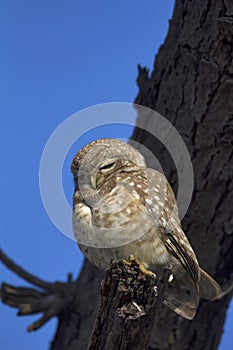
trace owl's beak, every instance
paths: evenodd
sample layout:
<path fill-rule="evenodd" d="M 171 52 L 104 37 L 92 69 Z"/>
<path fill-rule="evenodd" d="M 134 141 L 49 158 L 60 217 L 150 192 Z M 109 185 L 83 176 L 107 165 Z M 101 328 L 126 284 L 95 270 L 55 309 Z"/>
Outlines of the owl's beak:
<path fill-rule="evenodd" d="M 96 189 L 96 177 L 95 176 L 91 176 L 90 178 L 92 187 L 95 189 Z"/>

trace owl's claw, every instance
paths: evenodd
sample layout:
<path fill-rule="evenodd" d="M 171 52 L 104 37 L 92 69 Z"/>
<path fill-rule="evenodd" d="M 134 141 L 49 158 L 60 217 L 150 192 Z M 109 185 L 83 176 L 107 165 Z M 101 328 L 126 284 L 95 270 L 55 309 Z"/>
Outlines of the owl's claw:
<path fill-rule="evenodd" d="M 134 255 L 130 255 L 129 259 L 128 260 L 124 259 L 123 260 L 124 264 L 129 265 L 127 266 L 131 266 L 134 262 L 134 264 L 138 265 L 138 266 L 142 273 L 143 273 L 152 277 L 156 276 L 155 275 L 154 273 L 146 268 L 144 264 L 140 263 L 140 262 Z"/>

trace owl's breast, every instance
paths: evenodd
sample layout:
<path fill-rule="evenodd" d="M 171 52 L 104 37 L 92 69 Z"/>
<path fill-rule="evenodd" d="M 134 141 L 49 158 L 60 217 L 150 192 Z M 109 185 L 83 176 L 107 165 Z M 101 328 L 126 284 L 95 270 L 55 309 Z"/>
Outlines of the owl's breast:
<path fill-rule="evenodd" d="M 148 212 L 147 208 L 143 205 L 139 199 L 128 191 L 121 185 L 118 185 L 108 193 L 98 196 L 97 200 L 92 207 L 88 206 L 84 201 L 80 201 L 74 205 L 73 218 L 73 227 L 77 241 L 80 243 L 96 247 L 115 247 L 128 244 L 139 239 L 155 225 L 155 224 Z"/>
<path fill-rule="evenodd" d="M 97 226 L 102 227 L 120 227 L 127 226 L 131 224 L 136 221 L 140 224 L 141 223 L 141 216 L 146 217 L 149 221 L 149 216 L 145 207 L 141 202 L 138 194 L 134 191 L 133 193 L 127 190 L 124 185 L 118 184 L 110 192 L 100 195 L 99 200 L 92 208 L 92 223 Z"/>

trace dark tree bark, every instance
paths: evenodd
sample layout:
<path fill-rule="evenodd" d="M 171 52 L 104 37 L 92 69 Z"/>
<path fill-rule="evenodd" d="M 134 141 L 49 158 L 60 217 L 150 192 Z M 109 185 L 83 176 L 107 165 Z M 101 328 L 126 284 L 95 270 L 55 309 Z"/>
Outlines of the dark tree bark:
<path fill-rule="evenodd" d="M 195 182 L 193 197 L 189 210 L 182 223 L 184 229 L 198 257 L 201 266 L 219 281 L 224 290 L 232 290 L 233 276 L 233 212 L 232 208 L 233 198 L 233 89 L 233 5 L 231 1 L 185 1 L 177 1 L 166 41 L 159 51 L 151 77 L 145 74 L 145 69 L 139 69 L 140 90 L 135 103 L 151 107 L 163 115 L 175 126 L 185 142 L 189 150 L 194 168 Z M 233 292 L 229 292 L 226 296 L 218 301 L 211 303 L 201 302 L 197 315 L 191 323 L 179 317 L 166 308 L 162 309 L 161 315 L 152 335 L 150 349 L 216 349 L 219 343 L 224 323 L 226 311 Z M 132 137 L 139 142 L 143 140 L 143 145 L 150 148 L 156 153 L 172 184 L 176 184 L 176 179 L 174 166 L 163 147 L 141 130 L 136 130 Z M 143 120 L 143 115 L 139 115 L 138 122 L 143 123 L 151 130 L 156 127 L 150 120 Z"/>
<path fill-rule="evenodd" d="M 188 147 L 194 168 L 195 182 L 193 198 L 188 212 L 183 221 L 183 227 L 198 257 L 201 266 L 221 284 L 225 293 L 220 299 L 213 302 L 201 302 L 197 315 L 191 322 L 180 317 L 163 306 L 156 324 L 151 334 L 149 349 L 166 350 L 204 349 L 214 350 L 218 347 L 224 323 L 227 308 L 232 295 L 233 277 L 233 217 L 232 213 L 233 193 L 233 153 L 232 149 L 233 141 L 233 6 L 231 0 L 177 0 L 167 37 L 156 58 L 153 71 L 150 78 L 146 69 L 139 68 L 138 86 L 140 90 L 135 102 L 141 105 L 147 106 L 157 111 L 165 117 L 175 126 Z M 100 283 L 104 274 L 85 261 L 83 269 L 77 281 L 72 282 L 72 292 L 66 307 L 60 308 L 57 314 L 60 323 L 50 348 L 62 350 L 87 349 L 98 306 L 100 293 Z M 177 186 L 177 178 L 174 165 L 167 151 L 149 135 L 140 129 L 135 129 L 132 139 L 151 149 L 156 155 L 175 190 Z M 147 116 L 138 115 L 138 123 L 143 124 L 152 130 L 156 127 Z M 12 304 L 10 292 L 5 289 L 5 298 Z M 63 289 L 52 293 L 63 297 L 65 293 Z M 49 286 L 43 285 L 44 290 L 49 292 Z M 14 306 L 19 307 L 19 302 L 14 300 Z"/>
<path fill-rule="evenodd" d="M 160 279 L 152 273 L 147 274 L 141 269 L 139 264 L 133 259 L 127 264 L 122 261 L 115 262 L 107 273 L 102 285 L 100 302 L 97 315 L 89 345 L 88 350 L 94 350 L 98 349 L 105 350 L 113 350 L 118 349 L 125 350 L 138 349 L 140 350 L 147 349 L 150 339 L 150 335 L 153 329 L 154 324 L 159 317 L 166 289 L 167 289 L 168 279 L 172 271 L 171 269 L 165 269 L 163 274 Z"/>

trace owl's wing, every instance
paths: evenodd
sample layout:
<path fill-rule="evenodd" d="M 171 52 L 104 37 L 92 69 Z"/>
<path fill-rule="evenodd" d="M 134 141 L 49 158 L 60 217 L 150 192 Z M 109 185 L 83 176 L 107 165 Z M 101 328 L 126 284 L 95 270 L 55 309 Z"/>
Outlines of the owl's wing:
<path fill-rule="evenodd" d="M 185 270 L 189 279 L 197 294 L 197 295 L 199 299 L 199 278 L 200 280 L 199 266 L 196 258 L 193 257 L 187 250 L 174 236 L 174 232 L 165 231 L 164 235 L 164 243 L 169 252 L 181 263 L 181 266 L 177 265 L 175 273 L 177 279 L 182 281 L 185 286 L 184 279 L 186 283 L 187 281 L 184 275 L 183 269 Z"/>
<path fill-rule="evenodd" d="M 173 191 L 165 176 L 157 171 L 149 168 L 147 175 L 148 179 L 149 195 L 152 200 L 152 205 L 149 206 L 149 212 L 153 215 L 155 211 L 153 207 L 155 201 L 152 199 L 156 199 L 156 194 L 164 204 L 161 208 L 159 213 L 159 217 L 156 218 L 160 224 L 162 232 L 161 236 L 169 252 L 179 261 L 181 265 L 176 267 L 176 276 L 178 280 L 186 282 L 186 286 L 190 288 L 187 284 L 188 280 L 194 288 L 198 299 L 200 294 L 201 298 L 209 299 L 213 299 L 221 292 L 221 288 L 215 280 L 208 275 L 205 271 L 200 268 L 195 254 L 186 236 L 181 228 L 177 205 Z M 186 276 L 184 276 L 184 271 L 186 272 Z"/>
<path fill-rule="evenodd" d="M 155 212 L 154 208 L 160 209 L 156 213 L 157 217 L 155 218 L 158 223 L 158 228 L 161 233 L 161 237 L 167 249 L 180 263 L 180 268 L 177 268 L 176 274 L 176 278 L 184 282 L 184 270 L 187 276 L 192 286 L 195 290 L 197 294 L 197 299 L 199 296 L 199 283 L 200 275 L 198 262 L 194 252 L 192 249 L 190 244 L 181 227 L 176 200 L 172 189 L 164 175 L 153 169 L 148 169 L 147 177 L 148 179 L 149 197 L 151 200 L 151 204 L 146 207 L 153 216 Z"/>
<path fill-rule="evenodd" d="M 200 268 L 196 259 L 192 257 L 193 254 L 188 254 L 186 249 L 179 243 L 171 232 L 166 232 L 163 237 L 167 237 L 164 242 L 169 251 L 177 260 L 181 262 L 181 265 L 174 265 L 174 280 L 168 286 L 167 294 L 164 301 L 165 304 L 183 317 L 191 320 L 195 316 L 197 307 L 199 303 L 199 297 L 212 300 L 221 292 L 221 288 L 215 280 L 208 275 L 205 271 Z"/>

